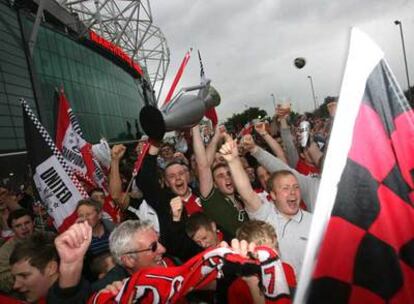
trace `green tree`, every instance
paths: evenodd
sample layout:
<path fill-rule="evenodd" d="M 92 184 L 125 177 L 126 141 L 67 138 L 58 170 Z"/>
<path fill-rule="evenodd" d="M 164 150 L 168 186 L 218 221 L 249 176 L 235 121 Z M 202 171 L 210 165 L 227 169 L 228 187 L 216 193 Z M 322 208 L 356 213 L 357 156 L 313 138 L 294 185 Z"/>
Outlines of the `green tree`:
<path fill-rule="evenodd" d="M 226 122 L 225 121 L 226 128 L 230 131 L 237 131 L 241 129 L 247 123 L 253 120 L 254 119 L 263 118 L 267 116 L 267 112 L 264 110 L 260 109 L 257 107 L 250 107 L 243 112 L 241 113 L 235 113 L 232 117 L 228 118 Z"/>
<path fill-rule="evenodd" d="M 319 107 L 319 108 L 312 112 L 314 113 L 311 113 L 317 117 L 327 118 L 329 117 L 329 113 L 327 109 L 327 104 L 334 100 L 336 100 L 339 98 L 337 97 L 332 96 L 329 96 L 325 97 L 324 101 Z"/>

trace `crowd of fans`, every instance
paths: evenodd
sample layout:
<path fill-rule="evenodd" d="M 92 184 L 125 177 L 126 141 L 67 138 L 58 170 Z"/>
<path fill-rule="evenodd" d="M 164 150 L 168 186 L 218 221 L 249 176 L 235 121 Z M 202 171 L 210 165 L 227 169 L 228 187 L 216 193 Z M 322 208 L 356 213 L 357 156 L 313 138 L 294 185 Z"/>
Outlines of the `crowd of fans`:
<path fill-rule="evenodd" d="M 111 167 L 108 174 L 111 203 L 117 206 L 118 214 L 109 214 L 102 209 L 108 198 L 101 188 L 88 189 L 89 199 L 79 201 L 76 211 L 79 220 L 67 230 L 58 235 L 43 205 L 35 202 L 29 190 L 22 194 L 4 186 L 0 188 L 0 243 L 0 303 L 3 298 L 10 302 L 85 303 L 93 293 L 106 289 L 117 293 L 121 281 L 145 267 L 168 267 L 181 264 L 206 249 L 227 244 L 237 247 L 257 245 L 270 247 L 277 252 L 283 262 L 283 274 L 293 295 L 301 269 L 322 169 L 325 150 L 336 105 L 335 100 L 327 105 L 331 118 L 299 116 L 295 121 L 290 120 L 290 109 L 278 105 L 273 120 L 256 122 L 252 133 L 228 134 L 220 125 L 214 129 L 198 125 L 175 138 L 175 142 L 156 142 L 149 139 L 149 150 L 137 175 L 132 175 L 132 162 L 149 138 L 142 138 L 131 157 L 126 155 L 126 148 L 122 145 L 113 145 Z M 204 291 L 194 291 L 187 295 L 186 303 L 265 303 L 258 276 L 234 278 L 225 284 L 213 284 Z M 301 121 L 310 122 L 311 130 L 301 130 Z M 304 146 L 301 140 L 305 135 L 310 137 Z"/>

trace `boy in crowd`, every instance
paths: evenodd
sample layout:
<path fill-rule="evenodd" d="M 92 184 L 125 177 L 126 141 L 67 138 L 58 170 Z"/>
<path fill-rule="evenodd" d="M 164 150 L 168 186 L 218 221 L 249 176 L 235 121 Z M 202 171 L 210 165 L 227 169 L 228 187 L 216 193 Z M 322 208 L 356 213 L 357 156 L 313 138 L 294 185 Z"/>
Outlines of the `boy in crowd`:
<path fill-rule="evenodd" d="M 237 231 L 237 238 L 239 241 L 244 240 L 248 243 L 253 243 L 257 246 L 266 246 L 275 250 L 278 251 L 278 243 L 276 233 L 273 227 L 269 224 L 263 221 L 252 220 L 243 224 Z M 259 281 L 256 276 L 237 278 L 229 287 L 227 295 L 229 304 L 240 304 L 261 303 L 265 303 L 265 298 L 259 287 Z M 275 275 L 273 283 L 276 285 L 282 280 L 287 282 L 291 298 L 283 297 L 279 298 L 277 303 L 291 303 L 296 286 L 296 277 L 293 269 L 289 264 L 282 262 L 283 272 Z M 277 275 L 279 278 L 275 279 Z"/>
<path fill-rule="evenodd" d="M 15 247 L 18 242 L 25 240 L 33 234 L 34 230 L 34 221 L 33 217 L 31 213 L 25 209 L 18 209 L 11 212 L 7 221 L 8 225 L 12 230 L 15 235 L 0 247 L 0 291 L 8 293 L 12 290 L 13 284 L 13 277 L 11 273 L 11 269 L 9 263 L 9 259 L 11 254 Z"/>
<path fill-rule="evenodd" d="M 81 275 L 83 264 L 83 259 L 92 237 L 92 229 L 86 222 L 72 225 L 69 229 L 57 237 L 54 242 L 50 235 L 39 233 L 34 234 L 23 242 L 18 243 L 14 249 L 10 257 L 10 261 L 11 271 L 15 279 L 13 288 L 24 296 L 26 300 L 31 303 L 40 302 L 44 301 L 49 304 L 57 303 L 61 304 L 70 303 L 85 303 L 89 294 L 89 284 L 85 280 L 81 279 Z"/>

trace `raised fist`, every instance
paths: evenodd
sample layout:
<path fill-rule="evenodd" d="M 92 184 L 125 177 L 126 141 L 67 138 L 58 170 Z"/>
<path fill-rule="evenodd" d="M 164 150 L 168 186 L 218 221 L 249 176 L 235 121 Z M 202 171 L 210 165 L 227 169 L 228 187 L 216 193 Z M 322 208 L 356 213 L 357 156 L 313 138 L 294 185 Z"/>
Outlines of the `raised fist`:
<path fill-rule="evenodd" d="M 120 144 L 113 146 L 111 152 L 111 158 L 114 160 L 120 160 L 123 156 L 126 150 L 126 147 L 124 145 Z"/>
<path fill-rule="evenodd" d="M 177 196 L 170 201 L 170 205 L 173 219 L 173 221 L 180 221 L 183 209 L 183 203 L 180 197 Z"/>
<path fill-rule="evenodd" d="M 242 143 L 243 148 L 251 153 L 255 152 L 254 151 L 257 147 L 252 136 L 253 135 L 248 134 L 244 136 L 243 137 L 241 141 L 241 145 Z"/>
<path fill-rule="evenodd" d="M 234 141 L 230 135 L 226 134 L 225 137 L 225 142 L 221 147 L 219 151 L 223 158 L 228 162 L 232 161 L 233 160 L 238 157 L 239 154 L 238 149 L 237 143 Z"/>
<path fill-rule="evenodd" d="M 90 225 L 85 221 L 83 222 L 73 224 L 70 228 L 58 236 L 55 240 L 55 245 L 57 250 L 60 257 L 60 262 L 64 264 L 69 264 L 77 262 L 82 261 L 91 242 L 92 236 L 92 229 Z"/>

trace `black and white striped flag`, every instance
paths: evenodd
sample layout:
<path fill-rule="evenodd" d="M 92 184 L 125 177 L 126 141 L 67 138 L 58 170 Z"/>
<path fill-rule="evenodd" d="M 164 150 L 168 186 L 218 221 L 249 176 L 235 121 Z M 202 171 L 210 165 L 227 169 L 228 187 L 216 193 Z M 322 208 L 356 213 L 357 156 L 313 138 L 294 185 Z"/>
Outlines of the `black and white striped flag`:
<path fill-rule="evenodd" d="M 76 221 L 76 208 L 78 201 L 88 196 L 68 165 L 47 131 L 40 122 L 30 108 L 24 99 L 21 99 L 26 146 L 35 184 L 41 200 L 47 209 L 49 214 L 54 220 L 54 224 L 59 233 L 65 230 Z"/>

